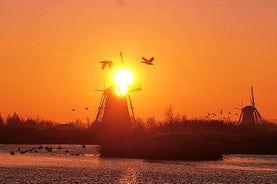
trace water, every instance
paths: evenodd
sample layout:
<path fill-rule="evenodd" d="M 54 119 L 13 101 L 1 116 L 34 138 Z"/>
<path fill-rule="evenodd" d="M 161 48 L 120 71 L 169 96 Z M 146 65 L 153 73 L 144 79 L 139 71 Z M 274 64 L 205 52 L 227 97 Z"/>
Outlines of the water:
<path fill-rule="evenodd" d="M 23 154 L 18 152 L 18 147 L 21 150 L 27 150 L 40 145 L 0 145 L 0 183 L 277 183 L 277 156 L 267 155 L 225 155 L 223 160 L 217 161 L 153 161 L 138 159 L 100 158 L 96 145 L 88 145 L 84 148 L 80 145 L 60 145 L 62 149 L 58 149 L 58 145 L 41 145 L 44 146 L 53 147 L 52 153 L 43 149 Z M 10 155 L 11 150 L 15 150 L 15 155 Z"/>

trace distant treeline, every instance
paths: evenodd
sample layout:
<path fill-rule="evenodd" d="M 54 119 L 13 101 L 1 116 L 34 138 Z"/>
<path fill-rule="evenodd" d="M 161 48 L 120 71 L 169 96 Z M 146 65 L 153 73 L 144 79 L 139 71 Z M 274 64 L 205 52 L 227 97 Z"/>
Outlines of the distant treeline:
<path fill-rule="evenodd" d="M 199 143 L 205 145 L 210 145 L 214 148 L 219 150 L 223 153 L 228 154 L 240 154 L 244 153 L 251 154 L 277 154 L 277 125 L 272 123 L 267 122 L 263 122 L 263 124 L 246 126 L 238 125 L 237 122 L 226 122 L 218 120 L 202 120 L 196 119 L 192 120 L 173 118 L 173 120 L 169 120 L 159 124 L 155 123 L 149 123 L 150 126 L 142 128 L 149 134 L 157 139 L 163 139 L 163 142 L 167 142 L 168 144 L 177 143 L 185 145 L 194 146 L 189 143 Z"/>
<path fill-rule="evenodd" d="M 135 139 L 136 145 L 149 144 L 152 148 L 160 144 L 167 145 L 177 144 L 177 146 L 184 145 L 185 149 L 189 147 L 193 147 L 196 143 L 200 145 L 210 145 L 224 153 L 241 153 L 264 154 L 277 154 L 277 125 L 272 123 L 264 123 L 259 125 L 247 126 L 240 126 L 234 122 L 226 122 L 218 120 L 205 120 L 180 118 L 179 116 L 169 116 L 165 121 L 158 121 L 151 117 L 145 122 L 139 119 L 133 124 L 132 128 L 128 131 L 128 135 L 130 135 Z M 88 126 L 83 126 L 79 121 L 62 124 L 57 124 L 51 121 L 28 119 L 25 120 L 15 113 L 11 115 L 4 121 L 0 115 L 0 144 L 48 144 L 52 143 L 59 144 L 100 144 L 105 139 L 112 139 L 109 135 L 102 133 L 94 123 Z"/>
<path fill-rule="evenodd" d="M 25 120 L 17 114 L 15 112 L 13 115 L 9 115 L 5 121 L 0 115 L 0 144 L 14 144 L 12 143 L 20 144 L 35 144 L 66 143 L 70 144 L 79 143 L 93 143 L 87 128 L 79 121 L 71 122 L 63 124 L 58 124 L 52 121 L 47 120 L 33 119 L 29 118 Z"/>

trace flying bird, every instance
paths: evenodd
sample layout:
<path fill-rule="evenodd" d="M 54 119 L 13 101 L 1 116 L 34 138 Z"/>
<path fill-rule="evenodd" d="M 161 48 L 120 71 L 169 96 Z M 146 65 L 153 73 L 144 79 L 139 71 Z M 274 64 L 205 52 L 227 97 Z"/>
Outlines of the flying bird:
<path fill-rule="evenodd" d="M 102 71 L 108 64 L 108 66 L 110 70 L 113 64 L 113 62 L 112 61 L 108 61 L 106 60 L 104 61 L 99 62 L 102 63 L 102 68 L 101 66 Z"/>
<path fill-rule="evenodd" d="M 75 111 L 77 109 L 72 108 L 74 109 L 71 109 L 71 111 Z"/>
<path fill-rule="evenodd" d="M 142 58 L 143 62 L 142 60 L 141 63 L 144 63 L 148 65 L 153 65 L 153 63 L 152 63 L 154 59 L 154 57 L 151 57 L 149 60 L 143 57 Z"/>

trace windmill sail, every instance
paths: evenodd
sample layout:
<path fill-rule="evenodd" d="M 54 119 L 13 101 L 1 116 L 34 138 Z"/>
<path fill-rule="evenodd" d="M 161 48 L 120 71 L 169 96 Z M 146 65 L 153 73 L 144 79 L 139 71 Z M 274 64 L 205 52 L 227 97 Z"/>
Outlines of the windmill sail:
<path fill-rule="evenodd" d="M 251 95 L 250 99 L 252 106 L 256 107 L 255 106 L 254 95 L 253 89 L 253 86 L 251 86 Z"/>
<path fill-rule="evenodd" d="M 120 55 L 121 63 L 124 67 L 124 63 L 122 51 L 120 51 Z"/>

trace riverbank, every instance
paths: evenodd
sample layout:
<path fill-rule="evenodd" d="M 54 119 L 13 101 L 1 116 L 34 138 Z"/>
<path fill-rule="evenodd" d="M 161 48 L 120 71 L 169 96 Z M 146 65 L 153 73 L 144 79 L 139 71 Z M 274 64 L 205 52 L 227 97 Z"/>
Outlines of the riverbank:
<path fill-rule="evenodd" d="M 22 121 L 19 117 L 17 122 L 1 124 L 0 129 L 0 144 L 89 144 L 101 145 L 101 153 L 103 157 L 119 157 L 172 160 L 216 160 L 221 159 L 223 154 L 269 154 L 273 155 L 277 154 L 277 125 L 268 123 L 255 126 L 244 127 L 236 124 L 213 120 L 182 120 L 178 119 L 173 121 L 156 123 L 151 124 L 138 121 L 131 126 L 125 129 L 119 128 L 109 129 L 93 125 L 86 128 L 84 127 L 70 126 L 61 128 L 60 126 L 48 122 Z"/>

